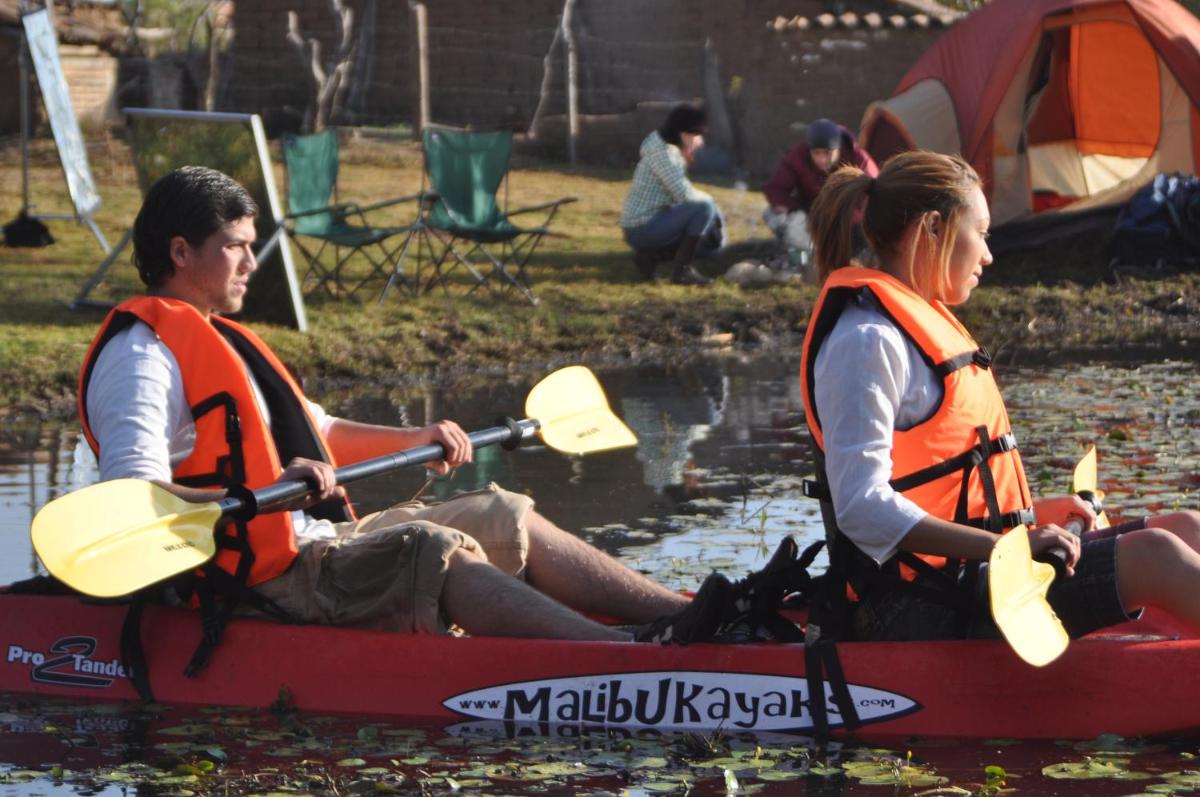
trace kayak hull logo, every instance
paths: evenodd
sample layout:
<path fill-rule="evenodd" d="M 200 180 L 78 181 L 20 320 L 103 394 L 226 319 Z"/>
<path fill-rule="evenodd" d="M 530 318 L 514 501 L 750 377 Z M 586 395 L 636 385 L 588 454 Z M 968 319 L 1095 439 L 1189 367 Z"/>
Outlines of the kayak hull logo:
<path fill-rule="evenodd" d="M 490 687 L 457 694 L 443 701 L 443 706 L 465 717 L 514 723 L 573 724 L 650 727 L 677 730 L 701 730 L 721 727 L 727 730 L 792 731 L 813 728 L 806 680 L 802 677 L 702 671 L 661 671 L 651 672 L 601 674 L 534 680 Z M 891 719 L 919 710 L 922 706 L 907 696 L 871 687 L 849 683 L 850 694 L 862 722 L 867 723 Z M 843 724 L 828 683 L 824 684 L 830 726 Z"/>
<path fill-rule="evenodd" d="M 91 658 L 97 647 L 96 638 L 85 636 L 67 636 L 59 639 L 44 652 L 29 649 L 17 644 L 9 644 L 6 649 L 6 664 L 29 667 L 31 680 L 38 683 L 65 686 L 102 689 L 110 687 L 119 678 L 128 678 L 128 670 L 117 658 L 105 660 Z"/>

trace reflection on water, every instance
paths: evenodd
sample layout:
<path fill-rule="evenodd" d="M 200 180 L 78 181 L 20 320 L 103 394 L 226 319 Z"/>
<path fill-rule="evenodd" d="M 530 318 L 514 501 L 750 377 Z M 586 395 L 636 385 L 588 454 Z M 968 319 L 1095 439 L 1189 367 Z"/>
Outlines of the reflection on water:
<path fill-rule="evenodd" d="M 534 496 L 543 514 L 673 586 L 692 587 L 711 568 L 729 569 L 735 575 L 759 565 L 784 533 L 794 533 L 803 543 L 823 536 L 816 504 L 800 496 L 800 480 L 812 470 L 794 357 L 743 358 L 729 353 L 680 364 L 614 369 L 598 373 L 612 405 L 641 439 L 638 448 L 571 459 L 535 443 L 510 453 L 494 445 L 476 452 L 476 463 L 426 485 L 426 471 L 417 467 L 370 479 L 350 488 L 361 514 L 422 493 L 439 499 L 492 482 Z M 1001 375 L 1035 493 L 1061 492 L 1067 488 L 1074 461 L 1086 443 L 1096 442 L 1100 450 L 1100 480 L 1111 504 L 1132 513 L 1192 505 L 1189 494 L 1200 481 L 1200 400 L 1194 392 L 1197 363 L 1170 361 L 1133 368 L 1101 364 L 1006 369 Z M 95 480 L 95 463 L 73 426 L 6 430 L 0 440 L 0 583 L 30 576 L 37 566 L 27 541 L 31 516 L 44 502 Z M 491 426 L 499 413 L 519 414 L 532 381 L 494 380 L 476 389 L 425 387 L 383 389 L 373 386 L 322 397 L 330 411 L 372 422 L 422 424 L 441 417 L 455 418 L 467 429 Z"/>
<path fill-rule="evenodd" d="M 707 438 L 712 428 L 720 425 L 728 394 L 729 378 L 717 367 L 697 366 L 672 374 L 663 371 L 643 372 L 638 380 L 635 392 L 628 392 L 620 398 L 620 414 L 639 439 L 637 457 L 643 464 L 643 483 L 661 493 L 666 489 L 683 483 L 685 470 L 690 462 L 692 444 Z"/>
<path fill-rule="evenodd" d="M 729 354 L 684 364 L 611 370 L 599 374 L 612 404 L 641 438 L 640 448 L 571 459 L 534 444 L 510 453 L 495 446 L 478 451 L 476 464 L 426 486 L 426 496 L 443 497 L 493 482 L 534 495 L 543 513 L 673 587 L 692 587 L 714 567 L 738 575 L 761 564 L 783 534 L 793 533 L 805 544 L 822 536 L 817 505 L 801 496 L 800 480 L 812 470 L 793 357 L 743 359 Z M 257 785 L 304 788 L 302 759 L 328 759 L 344 785 L 382 766 L 410 787 L 446 788 L 445 780 L 423 782 L 432 759 L 451 760 L 445 775 L 468 782 L 516 759 L 524 768 L 572 766 L 567 781 L 574 793 L 653 794 L 646 775 L 628 779 L 632 761 L 660 760 L 668 749 L 689 761 L 686 774 L 669 773 L 677 793 L 696 784 L 696 794 L 725 794 L 724 769 L 772 794 L 794 794 L 799 779 L 809 794 L 874 794 L 876 790 L 807 758 L 806 747 L 767 740 L 732 740 L 730 754 L 695 751 L 696 739 L 614 740 L 604 736 L 593 747 L 574 740 L 471 740 L 449 744 L 415 728 L 357 724 L 342 736 L 325 727 L 300 733 L 261 728 L 255 744 L 239 751 L 221 735 L 226 724 L 246 738 L 238 720 L 220 715 L 194 732 L 173 724 L 151 739 L 74 732 L 48 704 L 0 704 L 0 783 L 7 765 L 36 766 L 97 753 L 102 761 L 75 765 L 91 767 L 175 756 L 267 756 L 265 765 L 298 781 Z M 1002 378 L 1035 492 L 1064 491 L 1083 443 L 1096 442 L 1100 450 L 1100 479 L 1110 503 L 1137 512 L 1196 505 L 1190 493 L 1200 481 L 1200 409 L 1196 362 L 1162 362 L 1135 368 L 1095 365 L 1006 370 Z M 6 429 L 0 437 L 0 583 L 29 576 L 37 566 L 27 541 L 31 516 L 44 502 L 95 480 L 95 466 L 72 427 L 48 426 L 32 429 Z M 329 409 L 347 417 L 389 423 L 455 418 L 468 428 L 490 427 L 499 413 L 519 414 L 531 381 L 497 381 L 479 389 L 374 387 L 322 397 Z M 883 769 L 899 771 L 905 751 L 978 794 L 984 765 L 997 764 L 1020 777 L 1021 794 L 1129 794 L 1120 781 L 1090 781 L 1085 791 L 1041 776 L 1041 765 L 1098 755 L 1089 750 L 1052 745 L 908 740 Z M 375 478 L 352 488 L 359 511 L 372 511 L 413 495 L 425 486 L 425 472 L 414 469 Z M 1188 769 L 1199 739 L 1135 756 L 1129 766 L 1159 772 Z M 79 786 L 55 785 L 41 775 L 24 786 L 7 784 L 2 794 L 78 793 Z M 757 761 L 786 772 L 791 783 L 769 784 Z M 506 793 L 543 793 L 538 787 L 505 780 Z M 256 713 L 243 724 L 284 721 Z M 363 763 L 342 765 L 338 757 L 365 756 Z M 118 793 L 97 783 L 89 793 Z M 323 718 L 307 717 L 299 721 L 320 726 Z M 879 751 L 863 747 L 859 754 L 880 757 Z M 193 742 L 207 752 L 184 751 Z"/>
<path fill-rule="evenodd" d="M 924 738 L 836 742 L 817 752 L 805 736 L 732 732 L 705 737 L 643 729 L 618 729 L 584 725 L 460 723 L 442 728 L 364 717 L 339 717 L 227 708 L 188 711 L 156 706 L 121 706 L 45 699 L 32 704 L 0 698 L 0 795 L 231 794 L 435 794 L 578 795 L 640 797 L 656 794 L 707 796 L 743 794 L 849 797 L 887 794 L 990 795 L 1013 792 L 1028 797 L 1074 794 L 1108 797 L 1134 794 L 1191 793 L 1200 781 L 1192 770 L 1195 747 L 1177 739 L 1169 744 L 1149 744 L 1109 737 L 1071 744 L 1022 743 L 1011 740 L 941 740 Z M 1002 771 L 1009 789 L 984 788 L 985 768 Z M 1060 775 L 1075 770 L 1075 779 L 1056 779 L 1043 774 L 1048 767 Z"/>
<path fill-rule="evenodd" d="M 715 532 L 720 520 L 731 543 L 705 561 L 711 566 L 740 563 L 753 568 L 758 554 L 734 539 L 746 525 L 777 532 L 793 515 L 780 500 L 771 501 L 768 521 L 749 503 L 762 504 L 780 476 L 801 471 L 792 461 L 805 450 L 798 439 L 799 403 L 792 386 L 795 363 L 718 357 L 684 365 L 617 370 L 599 373 L 613 408 L 624 417 L 642 441 L 637 449 L 601 453 L 584 458 L 568 458 L 535 442 L 511 453 L 493 445 L 476 452 L 476 462 L 428 485 L 424 469 L 413 468 L 369 479 L 350 488 L 360 515 L 420 494 L 439 499 L 492 482 L 536 497 L 541 512 L 609 550 L 670 567 L 673 559 L 692 558 L 688 532 L 699 523 Z M 50 499 L 95 480 L 95 463 L 73 427 L 59 426 L 19 438 L 12 434 L 0 452 L 0 487 L 4 510 L 0 523 L 0 584 L 33 574 L 35 563 L 27 542 L 32 512 Z M 438 418 L 453 418 L 469 429 L 491 426 L 499 413 L 519 414 L 532 382 L 500 382 L 475 391 L 418 387 L 390 391 L 373 388 L 322 397 L 330 411 L 370 422 L 422 424 Z M 695 587 L 695 568 L 678 574 L 676 586 Z M 819 534 L 815 526 L 800 533 Z M 736 520 L 750 512 L 752 520 Z"/>

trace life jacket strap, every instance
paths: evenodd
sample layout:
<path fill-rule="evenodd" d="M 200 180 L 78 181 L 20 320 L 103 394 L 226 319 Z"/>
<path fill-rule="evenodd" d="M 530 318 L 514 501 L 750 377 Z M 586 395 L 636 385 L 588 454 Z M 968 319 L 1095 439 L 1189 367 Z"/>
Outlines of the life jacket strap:
<path fill-rule="evenodd" d="M 943 379 L 958 370 L 969 365 L 974 365 L 983 369 L 990 369 L 993 358 L 986 348 L 982 346 L 975 350 L 966 352 L 950 358 L 934 366 L 933 370 L 938 377 Z"/>
<path fill-rule="evenodd" d="M 961 522 L 966 525 L 999 533 L 1005 529 L 1014 528 L 1019 525 L 1033 525 L 1036 521 L 1036 516 L 1033 508 L 1024 508 L 1004 513 L 997 516 L 970 518 Z"/>
<path fill-rule="evenodd" d="M 976 467 L 993 454 L 1018 450 L 1015 433 L 1009 432 L 976 445 L 961 454 L 934 465 L 890 481 L 889 484 L 898 492 L 905 492 L 914 488 L 956 472 Z"/>

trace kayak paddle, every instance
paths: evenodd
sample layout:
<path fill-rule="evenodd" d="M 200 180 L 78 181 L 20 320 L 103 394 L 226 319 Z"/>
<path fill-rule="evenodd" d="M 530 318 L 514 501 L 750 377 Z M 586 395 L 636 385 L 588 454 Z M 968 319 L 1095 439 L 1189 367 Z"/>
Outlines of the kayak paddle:
<path fill-rule="evenodd" d="M 99 597 L 117 597 L 202 565 L 216 553 L 214 530 L 220 520 L 235 514 L 271 511 L 312 491 L 310 484 L 300 480 L 275 483 L 253 491 L 248 497 L 230 497 L 207 503 L 188 502 L 165 489 L 142 479 L 117 479 L 83 488 L 48 503 L 34 518 L 30 532 L 34 548 L 51 575 L 80 592 Z M 469 433 L 472 449 L 499 443 L 512 447 L 536 434 L 550 447 L 569 454 L 583 454 L 636 445 L 636 435 L 612 412 L 597 378 L 584 366 L 572 366 L 553 372 L 532 388 L 525 403 L 528 418 Z M 433 443 L 336 468 L 339 485 L 407 466 L 437 461 L 445 457 L 443 445 Z"/>
<path fill-rule="evenodd" d="M 1029 664 L 1040 667 L 1050 663 L 1066 649 L 1069 638 L 1061 622 L 1046 599 L 1046 594 L 1055 577 L 1055 569 L 1051 565 L 1033 560 L 1026 526 L 1020 525 L 1001 535 L 991 551 L 988 570 L 991 611 L 996 624 L 1014 651 Z"/>
<path fill-rule="evenodd" d="M 1093 529 L 1101 529 L 1109 527 L 1109 522 L 1102 508 L 1103 492 L 1098 490 L 1097 463 L 1097 456 L 1096 447 L 1092 443 L 1085 454 L 1077 464 L 1074 472 L 1072 489 L 1079 497 L 1090 504 L 1096 513 L 1096 521 Z"/>
<path fill-rule="evenodd" d="M 1065 569 L 1065 553 L 1057 549 L 1049 551 L 1037 560 L 1032 559 L 1027 530 L 1020 525 L 1002 536 L 993 549 L 989 565 L 989 585 L 993 618 L 1014 651 L 1025 661 L 1035 666 L 1043 666 L 1051 662 L 1066 649 L 1070 638 L 1045 597 L 1050 585 Z M 1097 451 L 1092 444 L 1074 469 L 1072 489 L 1079 497 L 1091 504 L 1096 513 L 1095 530 L 1109 527 L 1109 522 L 1102 509 L 1102 492 L 1097 489 Z M 1083 528 L 1082 519 L 1074 516 L 1064 526 L 1079 536 Z"/>

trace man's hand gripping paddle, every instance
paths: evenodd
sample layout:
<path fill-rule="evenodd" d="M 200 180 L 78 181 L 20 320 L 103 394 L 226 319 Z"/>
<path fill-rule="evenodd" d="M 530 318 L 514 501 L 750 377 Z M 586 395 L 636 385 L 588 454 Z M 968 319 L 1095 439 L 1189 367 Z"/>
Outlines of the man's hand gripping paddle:
<path fill-rule="evenodd" d="M 214 529 L 222 519 L 238 513 L 270 511 L 312 492 L 304 481 L 279 482 L 253 491 L 248 498 L 234 497 L 207 503 L 188 502 L 145 480 L 123 479 L 99 483 L 66 495 L 46 505 L 33 520 L 31 535 L 35 550 L 51 574 L 77 591 L 104 598 L 123 595 L 202 565 L 216 553 Z M 538 434 L 547 446 L 568 454 L 582 454 L 637 445 L 635 434 L 612 413 L 599 382 L 588 368 L 572 366 L 554 372 L 533 387 L 526 400 L 526 419 L 469 433 L 473 449 L 498 443 L 514 448 L 523 440 Z M 440 460 L 446 455 L 442 446 L 438 444 L 413 448 L 336 469 L 340 485 L 404 467 Z"/>

